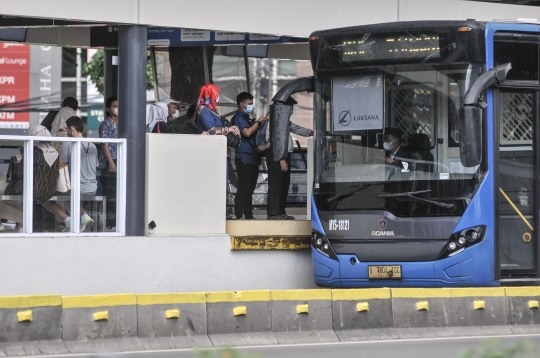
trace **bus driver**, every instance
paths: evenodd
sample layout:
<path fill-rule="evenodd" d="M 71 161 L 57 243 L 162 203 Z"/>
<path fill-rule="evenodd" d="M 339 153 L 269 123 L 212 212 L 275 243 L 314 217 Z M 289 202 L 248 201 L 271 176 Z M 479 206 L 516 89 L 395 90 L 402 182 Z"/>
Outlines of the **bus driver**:
<path fill-rule="evenodd" d="M 406 156 L 405 150 L 400 146 L 401 142 L 401 129 L 390 127 L 386 127 L 384 133 L 384 140 L 383 147 L 385 151 L 385 163 L 390 165 L 394 165 L 399 167 L 403 170 L 408 170 L 408 163 L 403 161 Z"/>

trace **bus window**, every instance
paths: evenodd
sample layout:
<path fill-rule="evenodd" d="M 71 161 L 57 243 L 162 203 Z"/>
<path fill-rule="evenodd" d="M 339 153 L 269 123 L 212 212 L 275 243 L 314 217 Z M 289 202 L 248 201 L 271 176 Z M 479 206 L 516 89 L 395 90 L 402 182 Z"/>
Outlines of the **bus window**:
<path fill-rule="evenodd" d="M 512 67 L 507 76 L 507 80 L 526 81 L 533 81 L 538 82 L 539 78 L 538 71 L 538 63 L 539 59 L 538 50 L 538 36 L 534 35 L 503 33 L 497 33 L 495 37 L 494 48 L 494 58 L 495 66 L 504 64 L 510 62 Z"/>

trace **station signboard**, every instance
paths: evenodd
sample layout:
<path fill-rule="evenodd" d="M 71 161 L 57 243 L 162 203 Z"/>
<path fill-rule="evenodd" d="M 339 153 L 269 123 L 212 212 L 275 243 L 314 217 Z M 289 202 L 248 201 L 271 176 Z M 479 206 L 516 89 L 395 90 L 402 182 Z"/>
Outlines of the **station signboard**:
<path fill-rule="evenodd" d="M 0 128 L 19 129 L 29 129 L 29 112 L 2 111 L 2 106 L 30 99 L 29 98 L 30 86 L 30 46 L 26 45 L 11 43 L 0 43 Z"/>
<path fill-rule="evenodd" d="M 148 27 L 147 34 L 148 46 L 155 46 L 201 45 L 249 44 L 253 44 L 285 43 L 295 41 L 301 41 L 301 39 L 295 39 L 285 36 L 278 36 L 258 34 L 250 34 L 231 32 L 194 29 L 171 28 L 155 27 Z"/>

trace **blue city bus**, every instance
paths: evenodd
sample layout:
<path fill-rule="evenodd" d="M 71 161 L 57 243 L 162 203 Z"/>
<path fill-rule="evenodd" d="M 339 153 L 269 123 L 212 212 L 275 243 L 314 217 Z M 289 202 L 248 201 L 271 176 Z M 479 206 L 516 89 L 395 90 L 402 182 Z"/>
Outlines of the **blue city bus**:
<path fill-rule="evenodd" d="M 539 278 L 538 232 L 532 230 L 538 223 L 540 163 L 540 132 L 538 107 L 540 103 L 539 60 L 540 24 L 519 22 L 482 22 L 468 21 L 431 21 L 390 23 L 317 31 L 310 36 L 310 52 L 314 76 L 293 81 L 284 86 L 274 98 L 270 115 L 274 160 L 283 154 L 283 119 L 290 115 L 284 103 L 290 94 L 303 91 L 314 92 L 314 176 L 311 212 L 313 233 L 311 243 L 313 274 L 317 285 L 328 287 L 428 287 L 499 286 L 503 284 L 529 284 Z"/>

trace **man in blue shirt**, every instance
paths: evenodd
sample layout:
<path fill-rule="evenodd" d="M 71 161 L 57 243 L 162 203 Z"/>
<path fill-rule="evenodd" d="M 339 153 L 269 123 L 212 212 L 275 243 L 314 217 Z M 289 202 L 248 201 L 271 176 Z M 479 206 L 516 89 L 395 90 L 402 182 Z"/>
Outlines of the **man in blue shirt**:
<path fill-rule="evenodd" d="M 252 196 L 256 186 L 259 172 L 260 156 L 256 150 L 255 135 L 257 130 L 263 122 L 267 120 L 267 117 L 261 117 L 251 125 L 250 122 L 250 115 L 253 111 L 253 96 L 249 93 L 243 92 L 237 95 L 237 99 L 238 110 L 232 119 L 232 123 L 237 126 L 241 134 L 241 140 L 240 144 L 235 151 L 235 162 L 238 179 L 238 186 L 235 199 L 235 215 L 237 220 L 243 217 L 247 220 L 253 219 L 252 206 Z"/>

